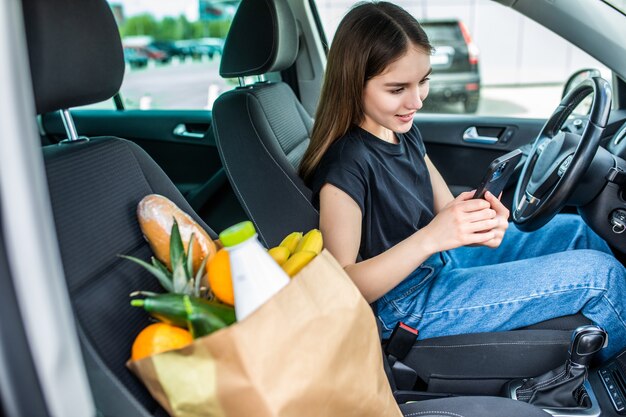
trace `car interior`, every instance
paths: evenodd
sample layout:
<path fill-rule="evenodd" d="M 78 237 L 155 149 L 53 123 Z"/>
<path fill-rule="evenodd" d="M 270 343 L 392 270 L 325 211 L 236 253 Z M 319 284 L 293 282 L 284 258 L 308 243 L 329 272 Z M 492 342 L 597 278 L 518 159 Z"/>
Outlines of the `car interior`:
<path fill-rule="evenodd" d="M 10 295 L 0 303 L 0 339 L 15 341 L 7 346 L 1 344 L 0 415 L 58 415 L 64 401 L 89 414 L 105 416 L 163 416 L 167 415 L 125 365 L 134 335 L 149 322 L 145 315 L 128 304 L 128 294 L 137 289 L 159 292 L 158 282 L 140 267 L 119 257 L 119 253 L 146 259 L 152 254 L 134 217 L 137 204 L 147 193 L 163 194 L 186 212 L 216 239 L 223 220 L 212 227 L 211 220 L 228 213 L 226 222 L 246 217 L 253 221 L 265 246 L 275 246 L 288 232 L 318 227 L 318 213 L 310 202 L 311 192 L 297 175 L 297 167 L 308 144 L 313 121 L 309 103 L 301 101 L 291 82 L 267 81 L 274 74 L 291 72 L 309 44 L 299 14 L 287 0 L 242 0 L 224 45 L 220 76 L 240 79 L 240 86 L 221 95 L 215 103 L 210 124 L 199 114 L 187 114 L 186 129 L 209 139 L 218 154 L 186 137 L 174 153 L 136 138 L 123 138 L 128 129 L 98 129 L 98 110 L 77 116 L 69 109 L 108 99 L 118 93 L 124 74 L 124 59 L 119 30 L 105 0 L 25 0 L 6 17 L 22 16 L 13 34 L 24 32 L 24 60 L 30 69 L 34 108 L 22 103 L 45 128 L 43 155 L 31 159 L 42 165 L 46 183 L 34 183 L 38 191 L 49 197 L 49 203 L 31 204 L 51 214 L 54 227 L 40 225 L 43 236 L 39 245 L 53 246 L 50 277 L 58 277 L 57 287 L 40 287 L 68 303 L 52 329 L 66 332 L 51 336 L 64 346 L 57 356 L 72 355 L 66 371 L 42 370 L 35 354 L 26 354 L 32 334 L 28 324 L 32 314 L 24 311 L 21 285 L 1 278 L 0 293 Z M 580 313 L 508 332 L 480 333 L 423 339 L 393 351 L 393 341 L 381 340 L 389 383 L 404 415 L 521 416 L 620 415 L 626 398 L 626 359 L 621 357 L 600 365 L 591 359 L 607 338 Z M 606 222 L 605 207 L 619 207 L 609 213 L 615 218 L 625 206 L 622 193 L 624 161 L 620 157 L 625 144 L 618 140 L 625 119 L 624 111 L 611 113 L 610 86 L 598 78 L 585 80 L 563 99 L 548 123 L 527 121 L 500 130 L 551 138 L 559 134 L 574 108 L 590 93 L 595 97 L 584 131 L 564 134 L 577 169 L 568 170 L 554 197 L 535 207 L 528 197 L 529 187 L 542 188 L 530 179 L 537 158 L 532 148 L 525 148 L 530 165 L 519 168 L 524 179 L 507 192 L 521 227 L 537 228 L 573 199 L 582 210 L 581 215 L 611 239 L 613 246 L 625 252 L 624 241 L 613 236 L 616 223 Z M 564 377 L 554 392 L 580 392 L 580 404 L 535 406 L 515 399 L 522 380 L 542 376 L 545 387 L 574 353 L 585 364 L 573 385 Z M 437 124 L 447 123 L 446 117 L 433 117 L 421 122 L 431 160 L 442 167 L 452 165 L 445 142 L 430 142 Z M 10 277 L 13 251 L 5 242 L 16 233 L 5 223 L 0 231 L 0 275 Z M 47 386 L 66 375 L 79 399 L 51 398 Z M 521 145 L 517 139 L 480 154 L 484 161 Z M 152 122 L 150 118 L 133 114 L 115 116 L 131 122 L 130 132 Z M 174 170 L 166 173 L 159 162 L 184 154 Z M 212 212 L 206 211 L 207 202 L 219 195 L 229 196 Z M 206 172 L 189 174 L 183 169 L 189 163 L 204 165 Z M 583 188 L 575 188 L 588 170 L 597 173 Z M 460 157 L 482 150 L 480 143 L 459 151 Z M 458 172 L 447 179 L 452 184 L 464 184 Z M 159 122 L 171 124 L 176 114 L 168 114 Z M 485 117 L 478 124 L 502 123 Z M 5 205 L 0 205 L 0 214 L 6 219 Z M 9 390 L 11 380 L 20 380 Z M 466 120 L 454 124 L 466 127 Z"/>

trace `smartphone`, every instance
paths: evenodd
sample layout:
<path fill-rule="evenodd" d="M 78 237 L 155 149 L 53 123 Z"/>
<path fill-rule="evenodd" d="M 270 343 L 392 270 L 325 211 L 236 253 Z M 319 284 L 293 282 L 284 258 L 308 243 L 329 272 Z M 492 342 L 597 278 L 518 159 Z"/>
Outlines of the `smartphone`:
<path fill-rule="evenodd" d="M 473 198 L 475 199 L 484 198 L 485 193 L 488 191 L 497 197 L 498 197 L 505 187 L 521 158 L 523 154 L 521 150 L 517 149 L 494 160 L 490 165 L 488 170 L 480 184 L 477 188 Z"/>

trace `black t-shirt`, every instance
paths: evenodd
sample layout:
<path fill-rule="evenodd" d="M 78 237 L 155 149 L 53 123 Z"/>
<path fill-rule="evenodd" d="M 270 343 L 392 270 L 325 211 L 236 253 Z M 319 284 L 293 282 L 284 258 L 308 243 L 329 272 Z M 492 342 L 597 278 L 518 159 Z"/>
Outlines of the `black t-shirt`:
<path fill-rule="evenodd" d="M 429 223 L 434 218 L 433 192 L 425 160 L 425 146 L 417 128 L 414 124 L 410 131 L 404 134 L 396 134 L 400 144 L 393 144 L 382 140 L 359 127 L 354 127 L 345 135 L 334 143 L 324 155 L 310 182 L 313 193 L 313 204 L 319 209 L 319 192 L 324 184 L 329 183 L 347 193 L 360 207 L 362 215 L 362 233 L 359 253 L 363 259 L 371 258 L 385 251 L 406 238 Z"/>

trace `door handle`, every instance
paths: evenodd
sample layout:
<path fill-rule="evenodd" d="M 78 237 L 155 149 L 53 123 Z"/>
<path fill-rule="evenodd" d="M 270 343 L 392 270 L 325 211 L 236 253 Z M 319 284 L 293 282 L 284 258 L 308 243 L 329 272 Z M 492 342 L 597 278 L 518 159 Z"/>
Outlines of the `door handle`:
<path fill-rule="evenodd" d="M 498 137 L 487 136 L 483 136 L 479 135 L 475 126 L 467 128 L 464 132 L 462 137 L 463 141 L 470 143 L 489 144 L 494 144 L 500 141 Z"/>
<path fill-rule="evenodd" d="M 176 126 L 173 130 L 173 135 L 176 136 L 185 138 L 196 139 L 201 139 L 204 137 L 204 133 L 189 132 L 187 129 L 186 125 L 181 123 Z"/>

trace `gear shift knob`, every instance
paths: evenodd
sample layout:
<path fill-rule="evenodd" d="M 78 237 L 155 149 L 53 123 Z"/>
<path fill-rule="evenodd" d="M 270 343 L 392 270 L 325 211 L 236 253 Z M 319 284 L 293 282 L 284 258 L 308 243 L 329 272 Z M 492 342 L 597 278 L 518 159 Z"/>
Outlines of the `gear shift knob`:
<path fill-rule="evenodd" d="M 594 354 L 601 350 L 606 345 L 608 337 L 607 333 L 600 327 L 593 325 L 584 325 L 574 330 L 569 350 L 569 357 L 572 364 L 584 366 L 588 366 Z"/>

